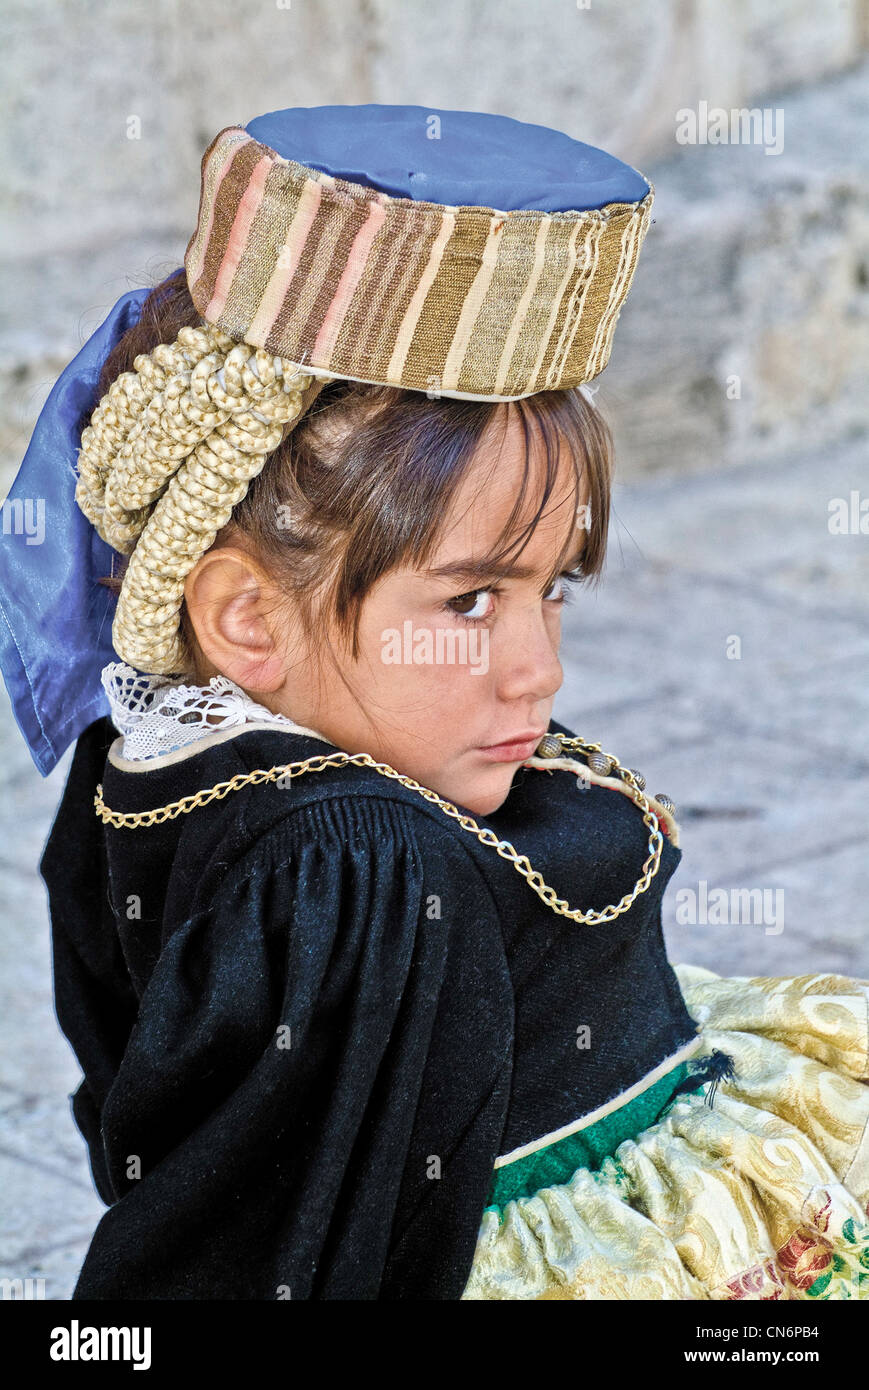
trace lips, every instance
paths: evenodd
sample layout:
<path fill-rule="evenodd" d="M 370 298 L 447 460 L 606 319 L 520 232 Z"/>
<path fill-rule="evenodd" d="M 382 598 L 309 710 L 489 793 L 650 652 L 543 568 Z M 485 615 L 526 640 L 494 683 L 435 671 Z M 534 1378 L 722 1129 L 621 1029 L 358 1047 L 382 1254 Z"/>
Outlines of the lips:
<path fill-rule="evenodd" d="M 531 730 L 521 731 L 514 735 L 490 745 L 483 745 L 483 750 L 499 749 L 521 744 L 526 744 L 531 741 L 539 742 L 545 733 L 546 729 L 536 730 Z"/>
<path fill-rule="evenodd" d="M 481 755 L 488 760 L 506 762 L 523 762 L 533 755 L 545 731 L 533 731 L 527 735 L 521 734 L 498 744 L 485 746 L 479 749 Z"/>

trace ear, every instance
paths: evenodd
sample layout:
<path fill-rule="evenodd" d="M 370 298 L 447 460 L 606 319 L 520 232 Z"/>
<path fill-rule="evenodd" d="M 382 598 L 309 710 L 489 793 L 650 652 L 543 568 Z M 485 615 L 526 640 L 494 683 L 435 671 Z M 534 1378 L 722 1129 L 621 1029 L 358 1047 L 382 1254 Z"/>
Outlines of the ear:
<path fill-rule="evenodd" d="M 275 618 L 275 595 L 262 568 L 241 549 L 225 546 L 207 551 L 192 569 L 185 582 L 184 597 L 196 637 L 206 659 L 220 672 L 248 691 L 270 692 L 277 690 L 285 681 L 285 663 Z"/>

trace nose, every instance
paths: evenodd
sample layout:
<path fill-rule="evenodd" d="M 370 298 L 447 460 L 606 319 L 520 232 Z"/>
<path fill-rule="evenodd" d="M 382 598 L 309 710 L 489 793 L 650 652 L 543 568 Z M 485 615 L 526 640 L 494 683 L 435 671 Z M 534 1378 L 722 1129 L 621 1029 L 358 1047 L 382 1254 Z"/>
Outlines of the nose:
<path fill-rule="evenodd" d="M 540 610 L 532 607 L 520 615 L 516 614 L 509 632 L 502 632 L 501 650 L 498 654 L 498 689 L 500 697 L 506 702 L 527 701 L 543 701 L 552 699 L 563 683 L 564 673 L 558 655 L 560 636 L 560 622 L 558 618 L 548 620 Z"/>

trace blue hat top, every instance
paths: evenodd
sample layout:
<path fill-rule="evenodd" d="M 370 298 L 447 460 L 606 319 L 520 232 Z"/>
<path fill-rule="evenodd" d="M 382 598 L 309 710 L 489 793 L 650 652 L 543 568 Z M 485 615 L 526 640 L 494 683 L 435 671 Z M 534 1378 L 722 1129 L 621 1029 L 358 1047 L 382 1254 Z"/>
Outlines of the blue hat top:
<path fill-rule="evenodd" d="M 279 155 L 330 175 L 399 197 L 454 206 L 481 206 L 499 210 L 533 209 L 545 212 L 596 209 L 616 202 L 635 203 L 646 197 L 650 185 L 638 171 L 603 150 L 546 127 L 497 114 L 402 105 L 363 104 L 289 108 L 260 115 L 246 125 L 247 134 Z"/>

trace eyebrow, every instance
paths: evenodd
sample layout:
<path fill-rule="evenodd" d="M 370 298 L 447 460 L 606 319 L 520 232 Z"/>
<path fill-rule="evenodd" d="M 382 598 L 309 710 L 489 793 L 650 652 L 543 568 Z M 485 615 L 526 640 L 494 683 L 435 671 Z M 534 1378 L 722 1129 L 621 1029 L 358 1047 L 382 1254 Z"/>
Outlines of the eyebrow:
<path fill-rule="evenodd" d="M 426 575 L 433 578 L 452 578 L 458 580 L 480 581 L 497 578 L 526 578 L 533 577 L 535 573 L 533 567 L 513 562 L 503 562 L 499 564 L 493 564 L 487 561 L 468 557 L 468 558 L 426 570 Z M 587 547 L 584 541 L 564 568 L 570 569 L 577 568 L 581 563 Z"/>

